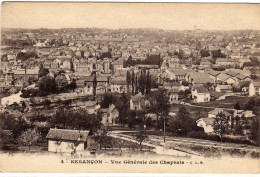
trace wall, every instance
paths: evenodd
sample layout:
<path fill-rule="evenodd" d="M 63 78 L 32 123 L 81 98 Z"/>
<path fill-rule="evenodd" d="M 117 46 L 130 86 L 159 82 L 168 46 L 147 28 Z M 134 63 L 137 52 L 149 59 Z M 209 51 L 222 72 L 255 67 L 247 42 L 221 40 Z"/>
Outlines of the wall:
<path fill-rule="evenodd" d="M 74 149 L 69 146 L 73 146 L 73 143 L 64 141 L 60 141 L 62 142 L 59 144 L 55 143 L 59 141 L 49 140 L 48 141 L 48 151 L 53 152 L 73 152 Z M 80 143 L 76 148 L 77 153 L 79 151 L 84 151 L 85 147 L 84 149 L 84 142 L 80 142 Z"/>

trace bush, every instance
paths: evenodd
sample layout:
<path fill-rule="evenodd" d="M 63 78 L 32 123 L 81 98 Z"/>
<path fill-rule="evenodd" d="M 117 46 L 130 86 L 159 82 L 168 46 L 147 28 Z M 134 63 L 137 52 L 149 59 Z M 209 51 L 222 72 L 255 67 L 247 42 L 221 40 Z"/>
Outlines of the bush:
<path fill-rule="evenodd" d="M 250 153 L 250 156 L 253 158 L 259 158 L 260 157 L 260 153 L 258 152 L 253 151 L 253 152 Z"/>
<path fill-rule="evenodd" d="M 221 141 L 220 137 L 217 135 L 210 135 L 203 132 L 193 131 L 191 132 L 189 132 L 187 136 L 191 138 L 203 139 L 207 140 L 216 141 Z"/>

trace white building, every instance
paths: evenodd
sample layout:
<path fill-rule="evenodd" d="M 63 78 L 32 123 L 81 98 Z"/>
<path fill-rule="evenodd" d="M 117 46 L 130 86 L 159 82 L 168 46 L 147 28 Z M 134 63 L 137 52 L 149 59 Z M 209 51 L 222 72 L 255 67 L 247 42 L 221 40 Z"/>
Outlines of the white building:
<path fill-rule="evenodd" d="M 260 82 L 251 82 L 249 85 L 249 96 L 260 95 Z"/>
<path fill-rule="evenodd" d="M 80 152 L 84 151 L 87 147 L 87 142 L 89 131 L 76 130 L 58 129 L 50 129 L 46 137 L 48 140 L 48 151 L 53 152 L 70 152 L 68 153 L 75 152 Z"/>
<path fill-rule="evenodd" d="M 208 90 L 203 86 L 196 86 L 192 89 L 191 93 L 192 95 L 192 99 L 196 102 L 198 103 L 203 102 L 209 102 L 210 100 L 210 94 Z"/>

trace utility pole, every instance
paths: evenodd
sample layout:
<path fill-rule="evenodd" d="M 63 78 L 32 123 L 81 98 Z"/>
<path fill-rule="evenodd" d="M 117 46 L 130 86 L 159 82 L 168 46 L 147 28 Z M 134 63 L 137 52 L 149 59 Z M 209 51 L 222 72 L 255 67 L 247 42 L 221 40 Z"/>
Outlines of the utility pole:
<path fill-rule="evenodd" d="M 164 144 L 166 141 L 165 135 L 166 129 L 165 131 L 166 127 L 165 116 L 164 117 Z"/>

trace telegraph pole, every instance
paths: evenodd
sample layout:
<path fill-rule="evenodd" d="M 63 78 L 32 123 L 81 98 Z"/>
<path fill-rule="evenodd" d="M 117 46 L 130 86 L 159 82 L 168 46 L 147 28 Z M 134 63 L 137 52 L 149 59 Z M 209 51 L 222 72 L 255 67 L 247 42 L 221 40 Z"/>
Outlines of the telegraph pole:
<path fill-rule="evenodd" d="M 165 116 L 164 117 L 164 142 L 165 144 L 166 140 L 165 136 L 166 130 L 165 131 L 166 127 Z"/>

